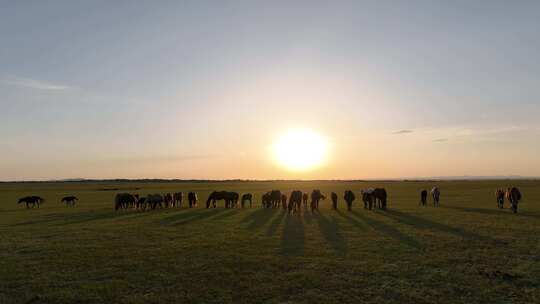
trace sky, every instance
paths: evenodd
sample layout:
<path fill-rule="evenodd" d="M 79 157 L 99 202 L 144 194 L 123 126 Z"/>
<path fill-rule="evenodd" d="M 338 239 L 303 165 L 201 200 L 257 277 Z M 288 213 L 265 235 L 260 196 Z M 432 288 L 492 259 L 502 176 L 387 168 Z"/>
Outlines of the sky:
<path fill-rule="evenodd" d="M 449 176 L 540 175 L 540 1 L 201 1 L 0 1 L 0 180 L 33 180 L 75 178 L 286 179 L 347 179 Z M 308 129 L 324 138 L 327 149 L 324 161 L 310 170 L 293 171 L 278 164 L 272 148 L 280 137 L 295 129 Z"/>

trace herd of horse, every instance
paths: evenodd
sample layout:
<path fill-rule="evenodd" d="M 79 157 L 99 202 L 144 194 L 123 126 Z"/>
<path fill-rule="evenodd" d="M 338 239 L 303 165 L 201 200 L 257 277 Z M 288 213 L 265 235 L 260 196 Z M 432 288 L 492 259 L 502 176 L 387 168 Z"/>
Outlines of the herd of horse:
<path fill-rule="evenodd" d="M 273 190 L 263 193 L 261 203 L 263 208 L 281 208 L 291 214 L 302 212 L 302 209 L 318 213 L 320 201 L 325 200 L 326 196 L 318 188 L 309 193 L 294 189 L 289 196 L 279 190 Z M 117 211 L 121 209 L 137 209 L 141 210 L 163 208 L 182 208 L 183 196 L 182 192 L 162 194 L 150 194 L 146 196 L 141 196 L 137 194 L 121 193 L 116 194 L 113 208 Z M 223 200 L 226 208 L 245 208 L 248 203 L 250 208 L 254 205 L 252 193 L 246 193 L 241 196 L 237 192 L 227 191 L 214 191 L 207 197 L 206 208 L 217 208 L 217 201 Z M 385 188 L 369 188 L 360 191 L 364 208 L 371 210 L 375 208 L 386 210 L 388 196 Z M 507 200 L 513 213 L 517 213 L 518 203 L 523 198 L 518 188 L 512 187 L 505 189 L 497 189 L 495 193 L 498 208 L 504 208 L 504 202 Z M 27 208 L 40 207 L 46 200 L 39 196 L 27 196 L 19 199 L 18 204 L 24 203 Z M 347 210 L 351 212 L 353 203 L 357 198 L 352 190 L 345 190 L 343 198 L 347 205 Z M 433 187 L 430 191 L 434 207 L 439 207 L 441 193 L 439 187 Z M 198 198 L 196 192 L 188 192 L 187 197 L 187 207 L 192 208 L 197 208 Z M 60 200 L 67 205 L 73 207 L 79 199 L 74 196 L 66 196 Z M 420 206 L 427 206 L 428 191 L 424 189 L 420 193 Z M 331 192 L 332 210 L 338 210 L 338 193 Z"/>

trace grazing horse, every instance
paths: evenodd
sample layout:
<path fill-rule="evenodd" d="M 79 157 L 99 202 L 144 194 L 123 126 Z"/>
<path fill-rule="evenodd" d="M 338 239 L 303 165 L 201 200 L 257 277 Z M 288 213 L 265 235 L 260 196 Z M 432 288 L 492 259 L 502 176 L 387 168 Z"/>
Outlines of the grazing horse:
<path fill-rule="evenodd" d="M 271 206 L 271 192 L 266 192 L 268 193 L 263 194 L 262 199 L 262 206 L 265 208 L 270 208 Z"/>
<path fill-rule="evenodd" d="M 308 200 L 309 197 L 308 193 L 303 193 L 302 197 L 302 201 L 305 209 L 307 210 Z"/>
<path fill-rule="evenodd" d="M 437 207 L 439 206 L 440 196 L 440 191 L 438 187 L 434 187 L 433 189 L 432 187 L 431 194 L 433 199 L 433 203 L 435 207 Z"/>
<path fill-rule="evenodd" d="M 181 192 L 176 192 L 174 193 L 173 194 L 173 198 L 172 205 L 173 207 L 177 207 L 181 208 L 182 203 L 183 199 L 183 193 Z"/>
<path fill-rule="evenodd" d="M 160 194 L 148 194 L 146 198 L 146 204 L 152 209 L 157 209 L 155 208 L 159 205 L 160 208 L 163 208 L 164 197 Z"/>
<path fill-rule="evenodd" d="M 38 209 L 41 203 L 42 204 L 46 200 L 38 196 L 27 196 L 22 198 L 21 197 L 18 201 L 18 204 L 25 203 L 26 207 L 27 208 L 31 208 L 29 207 L 31 204 L 33 209 L 37 204 Z"/>
<path fill-rule="evenodd" d="M 333 210 L 337 210 L 338 196 L 335 192 L 332 192 L 331 195 L 332 204 L 332 208 Z"/>
<path fill-rule="evenodd" d="M 192 208 L 197 206 L 197 204 L 198 198 L 196 193 L 194 192 L 189 192 L 188 195 L 188 200 L 189 208 Z"/>
<path fill-rule="evenodd" d="M 220 200 L 224 200 L 225 202 L 225 208 L 233 208 L 237 203 L 239 198 L 239 194 L 235 192 L 221 191 L 213 191 L 209 196 L 206 203 L 206 208 L 210 208 L 210 204 L 212 204 L 213 208 L 216 208 L 216 201 Z"/>
<path fill-rule="evenodd" d="M 66 196 L 61 199 L 61 202 L 65 203 L 67 207 L 68 206 L 75 206 L 75 204 L 78 199 L 77 197 L 73 196 Z"/>
<path fill-rule="evenodd" d="M 272 208 L 278 208 L 281 203 L 281 191 L 279 190 L 272 190 L 270 195 Z"/>
<path fill-rule="evenodd" d="M 286 194 L 282 194 L 281 197 L 281 202 L 283 210 L 287 210 L 287 198 Z"/>
<path fill-rule="evenodd" d="M 137 198 L 136 205 L 136 207 L 137 209 L 146 210 L 146 205 L 147 207 L 146 201 L 146 197 L 139 197 L 141 198 Z"/>
<path fill-rule="evenodd" d="M 311 210 L 313 213 L 316 209 L 318 212 L 319 208 L 319 204 L 320 200 L 324 200 L 327 198 L 317 189 L 316 189 L 312 191 L 311 196 L 311 202 L 310 207 L 311 205 Z"/>
<path fill-rule="evenodd" d="M 127 193 L 118 193 L 115 197 L 115 210 L 122 209 L 126 209 L 130 206 L 134 205 L 136 201 L 136 199 L 134 195 Z"/>
<path fill-rule="evenodd" d="M 495 195 L 496 193 L 496 197 L 497 203 L 498 208 L 502 209 L 504 208 L 505 192 L 503 189 L 497 189 Z"/>
<path fill-rule="evenodd" d="M 385 189 L 383 188 L 375 188 L 373 192 L 373 195 L 378 205 L 378 209 L 379 208 L 383 210 L 386 210 L 387 204 L 387 193 Z"/>
<path fill-rule="evenodd" d="M 422 190 L 420 196 L 420 205 L 425 206 L 426 206 L 427 202 L 427 197 L 428 193 L 427 190 Z"/>
<path fill-rule="evenodd" d="M 374 193 L 374 189 L 372 188 L 367 188 L 369 189 L 365 189 L 361 190 L 362 198 L 363 203 L 364 201 L 364 208 L 367 209 L 372 210 L 375 200 L 373 193 Z"/>
<path fill-rule="evenodd" d="M 303 193 L 298 190 L 294 190 L 296 191 L 292 191 L 290 197 L 289 195 L 288 212 L 289 214 L 299 212 L 301 211 L 301 206 L 303 199 Z"/>
<path fill-rule="evenodd" d="M 356 197 L 355 197 L 354 193 L 350 190 L 346 190 L 344 193 L 344 199 L 346 202 L 347 203 L 347 207 L 348 211 L 352 211 L 352 204 Z"/>
<path fill-rule="evenodd" d="M 505 194 L 506 198 L 507 198 L 511 205 L 511 210 L 512 208 L 513 213 L 517 213 L 517 211 L 519 200 L 521 200 L 522 196 L 518 188 L 514 187 L 510 188 L 508 188 Z"/>
<path fill-rule="evenodd" d="M 173 198 L 171 194 L 169 193 L 167 193 L 163 195 L 164 203 L 165 208 L 170 208 L 168 207 L 172 206 Z"/>
<path fill-rule="evenodd" d="M 241 207 L 244 208 L 246 200 L 247 201 L 249 202 L 249 206 L 251 209 L 252 205 L 252 194 L 250 193 L 245 193 L 247 194 L 243 194 L 241 198 Z"/>

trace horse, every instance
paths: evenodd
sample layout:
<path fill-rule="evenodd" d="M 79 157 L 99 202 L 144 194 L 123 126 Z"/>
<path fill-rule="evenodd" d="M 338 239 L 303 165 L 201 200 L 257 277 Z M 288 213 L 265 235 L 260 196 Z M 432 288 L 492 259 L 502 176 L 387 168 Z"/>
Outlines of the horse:
<path fill-rule="evenodd" d="M 374 189 L 372 188 L 367 188 L 369 189 L 365 189 L 361 190 L 362 198 L 363 203 L 364 201 L 364 208 L 367 209 L 372 210 L 375 200 L 375 198 L 373 194 L 374 193 Z"/>
<path fill-rule="evenodd" d="M 189 208 L 192 208 L 197 206 L 197 200 L 198 202 L 197 194 L 194 192 L 189 192 L 188 195 L 188 200 Z"/>
<path fill-rule="evenodd" d="M 165 208 L 167 208 L 171 206 L 172 206 L 173 200 L 173 198 L 171 194 L 169 193 L 167 193 L 163 195 L 164 203 Z"/>
<path fill-rule="evenodd" d="M 352 211 L 352 204 L 356 197 L 355 197 L 354 193 L 350 190 L 346 190 L 344 193 L 344 199 L 346 202 L 347 203 L 347 207 L 348 211 Z"/>
<path fill-rule="evenodd" d="M 66 196 L 61 199 L 61 202 L 65 203 L 67 207 L 68 206 L 75 206 L 75 204 L 78 199 L 77 197 L 73 196 Z"/>
<path fill-rule="evenodd" d="M 287 208 L 287 198 L 286 194 L 282 194 L 281 197 L 281 201 L 283 210 L 286 210 Z"/>
<path fill-rule="evenodd" d="M 135 204 L 137 209 L 146 210 L 147 203 L 146 202 L 146 198 L 144 197 L 140 197 L 139 199 L 138 197 Z"/>
<path fill-rule="evenodd" d="M 331 195 L 332 204 L 332 208 L 333 210 L 337 210 L 338 196 L 335 192 L 332 192 Z"/>
<path fill-rule="evenodd" d="M 432 187 L 431 194 L 433 199 L 433 203 L 435 207 L 438 207 L 439 205 L 440 195 L 440 191 L 438 187 L 434 187 L 433 189 Z"/>
<path fill-rule="evenodd" d="M 428 193 L 427 190 L 422 190 L 420 196 L 420 205 L 425 206 L 426 206 L 427 202 L 427 197 Z"/>
<path fill-rule="evenodd" d="M 221 191 L 213 191 L 209 196 L 206 203 L 206 208 L 210 208 L 210 204 L 212 204 L 213 208 L 216 208 L 216 201 L 219 200 L 224 200 L 225 202 L 225 208 L 233 208 L 237 203 L 239 198 L 239 194 L 235 192 Z"/>
<path fill-rule="evenodd" d="M 522 196 L 518 188 L 514 187 L 510 188 L 508 188 L 505 194 L 506 198 L 507 198 L 511 205 L 511 208 L 513 213 L 517 213 L 517 211 L 519 200 L 521 200 Z"/>
<path fill-rule="evenodd" d="M 294 190 L 296 191 L 292 191 L 290 197 L 289 195 L 288 212 L 289 214 L 293 213 L 300 212 L 303 199 L 303 193 L 298 190 Z"/>
<path fill-rule="evenodd" d="M 505 192 L 503 189 L 497 189 L 495 195 L 496 193 L 496 199 L 498 208 L 502 209 L 504 208 Z"/>
<path fill-rule="evenodd" d="M 316 189 L 312 191 L 311 196 L 311 202 L 310 207 L 311 205 L 311 210 L 313 213 L 316 209 L 318 212 L 319 208 L 319 204 L 320 200 L 324 200 L 327 198 L 317 189 Z"/>
<path fill-rule="evenodd" d="M 115 197 L 115 212 L 119 209 L 127 209 L 130 205 L 134 205 L 136 201 L 136 197 L 131 194 L 127 193 L 118 193 Z"/>
<path fill-rule="evenodd" d="M 279 190 L 272 190 L 270 194 L 270 198 L 272 207 L 274 208 L 278 208 L 281 202 L 281 191 Z"/>
<path fill-rule="evenodd" d="M 250 193 L 245 193 L 247 194 L 243 194 L 241 198 L 241 207 L 244 208 L 246 200 L 247 201 L 249 202 L 249 206 L 251 209 L 252 205 L 252 194 Z"/>
<path fill-rule="evenodd" d="M 373 192 L 373 196 L 378 205 L 378 209 L 379 208 L 383 210 L 386 210 L 387 204 L 387 193 L 385 189 L 383 188 L 375 188 Z"/>
<path fill-rule="evenodd" d="M 151 209 L 157 209 L 155 208 L 159 205 L 160 208 L 163 208 L 164 197 L 160 194 L 150 194 L 148 195 L 147 196 L 145 202 Z"/>
<path fill-rule="evenodd" d="M 173 196 L 172 205 L 173 207 L 177 207 L 181 208 L 181 206 L 183 199 L 183 193 L 181 192 L 175 192 L 174 194 L 173 192 Z"/>
<path fill-rule="evenodd" d="M 308 193 L 303 193 L 302 197 L 302 201 L 305 209 L 307 210 L 308 200 L 309 197 Z"/>
<path fill-rule="evenodd" d="M 26 207 L 26 208 L 30 208 L 30 203 L 32 206 L 33 209 L 37 204 L 38 209 L 41 206 L 39 205 L 45 202 L 45 199 L 38 196 L 27 196 L 22 198 L 21 198 L 18 200 L 18 204 L 25 203 Z"/>
<path fill-rule="evenodd" d="M 268 193 L 263 194 L 262 199 L 262 207 L 265 208 L 270 208 L 271 206 L 271 192 L 266 192 Z"/>

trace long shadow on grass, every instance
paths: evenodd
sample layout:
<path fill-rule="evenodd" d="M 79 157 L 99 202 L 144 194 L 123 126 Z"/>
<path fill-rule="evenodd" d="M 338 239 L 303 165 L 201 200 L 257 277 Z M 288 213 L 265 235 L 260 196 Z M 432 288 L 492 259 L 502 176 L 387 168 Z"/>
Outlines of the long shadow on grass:
<path fill-rule="evenodd" d="M 139 212 L 116 212 L 112 210 L 91 210 L 77 213 L 73 213 L 53 214 L 45 215 L 40 219 L 13 224 L 12 226 L 24 226 L 29 225 L 40 224 L 53 223 L 58 222 L 57 226 L 58 225 L 64 225 L 75 224 L 99 220 L 104 220 L 120 218 L 126 218 L 124 217 L 132 218 L 140 216 L 145 213 Z"/>
<path fill-rule="evenodd" d="M 356 219 L 346 216 L 342 212 L 341 214 L 351 222 L 360 220 L 365 223 L 371 227 L 376 231 L 392 238 L 403 243 L 408 246 L 414 248 L 418 250 L 422 250 L 423 246 L 415 239 L 411 237 L 404 234 L 397 229 L 383 222 L 374 219 L 364 215 L 357 211 L 352 211 L 351 213 Z M 358 224 L 355 225 L 358 226 Z"/>
<path fill-rule="evenodd" d="M 304 229 L 304 225 L 302 217 L 298 215 L 287 215 L 285 219 L 285 225 L 282 233 L 280 253 L 286 256 L 300 256 L 304 254 L 305 233 Z"/>
<path fill-rule="evenodd" d="M 263 226 L 271 219 L 274 214 L 275 216 L 275 210 L 265 208 L 261 208 L 251 212 L 245 217 L 242 220 L 243 223 L 248 223 L 247 229 L 251 231 L 254 231 L 259 229 Z"/>
<path fill-rule="evenodd" d="M 517 215 L 513 214 L 509 208 L 503 210 L 499 209 L 493 209 L 473 208 L 469 207 L 449 206 L 445 206 L 441 208 L 443 208 L 452 209 L 465 212 L 469 212 L 485 214 L 494 215 L 512 216 L 516 216 Z M 532 218 L 540 219 L 540 215 L 527 213 L 520 213 L 518 208 L 518 211 L 517 216 L 531 217 Z"/>
<path fill-rule="evenodd" d="M 394 210 L 386 210 L 388 211 L 377 213 L 384 215 L 393 219 L 401 223 L 412 226 L 416 228 L 425 229 L 433 229 L 460 237 L 471 239 L 488 240 L 495 240 L 490 237 L 481 235 L 476 233 L 467 231 L 460 228 L 454 227 L 439 223 L 416 216 L 398 211 Z"/>
<path fill-rule="evenodd" d="M 286 211 L 279 211 L 276 216 L 274 216 L 267 230 L 266 231 L 266 236 L 273 236 L 283 221 L 284 217 L 288 214 L 287 213 Z"/>
<path fill-rule="evenodd" d="M 344 237 L 341 233 L 339 225 L 334 216 L 329 219 L 320 213 L 313 214 L 313 216 L 317 222 L 322 235 L 328 243 L 337 253 L 342 254 L 346 253 L 347 248 Z"/>
<path fill-rule="evenodd" d="M 225 211 L 225 209 L 198 209 L 194 210 L 191 210 L 184 212 L 174 214 L 168 217 L 164 218 L 159 221 L 162 225 L 181 225 L 196 221 L 207 219 L 214 217 Z"/>

